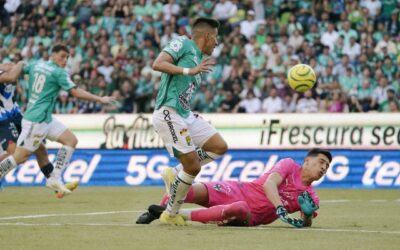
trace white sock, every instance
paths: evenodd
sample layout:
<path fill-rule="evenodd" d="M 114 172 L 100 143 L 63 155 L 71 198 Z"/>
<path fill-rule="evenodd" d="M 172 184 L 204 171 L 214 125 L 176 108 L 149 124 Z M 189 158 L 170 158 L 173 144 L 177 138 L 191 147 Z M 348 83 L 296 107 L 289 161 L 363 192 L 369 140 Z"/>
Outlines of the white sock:
<path fill-rule="evenodd" d="M 63 145 L 59 150 L 57 154 L 56 162 L 54 168 L 53 173 L 52 171 L 51 176 L 59 177 L 60 176 L 62 172 L 69 163 L 70 160 L 75 149 L 69 146 Z"/>
<path fill-rule="evenodd" d="M 0 180 L 11 170 L 17 166 L 17 164 L 13 156 L 11 155 L 0 162 Z"/>
<path fill-rule="evenodd" d="M 176 177 L 175 180 L 171 186 L 170 192 L 170 196 L 166 210 L 170 215 L 175 216 L 178 212 L 180 208 L 183 203 L 184 198 L 187 194 L 195 178 L 196 177 L 188 174 L 184 171 L 180 171 Z"/>
<path fill-rule="evenodd" d="M 197 147 L 196 152 L 200 160 L 200 166 L 203 166 L 210 162 L 211 162 L 221 157 L 221 155 L 211 152 L 205 151 L 202 149 Z M 183 168 L 182 164 L 178 164 L 177 166 L 173 168 L 175 175 L 177 175 Z"/>
<path fill-rule="evenodd" d="M 0 155 L 7 154 L 7 153 L 3 148 L 1 144 L 0 145 Z"/>
<path fill-rule="evenodd" d="M 0 159 L 3 159 L 1 160 L 0 161 L 4 160 L 7 156 L 8 154 L 6 150 L 5 152 L 0 144 Z"/>
<path fill-rule="evenodd" d="M 194 209 L 182 209 L 179 211 L 179 215 L 180 215 L 186 220 L 191 220 L 191 214 L 193 210 Z"/>

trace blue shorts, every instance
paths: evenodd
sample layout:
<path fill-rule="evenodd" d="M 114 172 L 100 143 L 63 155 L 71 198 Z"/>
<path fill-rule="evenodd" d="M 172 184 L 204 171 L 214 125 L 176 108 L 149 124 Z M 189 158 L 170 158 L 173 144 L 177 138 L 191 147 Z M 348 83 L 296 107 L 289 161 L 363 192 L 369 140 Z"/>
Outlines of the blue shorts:
<path fill-rule="evenodd" d="M 0 121 L 0 146 L 4 149 L 2 150 L 7 150 L 8 145 L 11 143 L 16 143 L 21 132 L 21 127 L 22 115 L 20 114 L 16 114 L 15 116 L 6 120 Z"/>

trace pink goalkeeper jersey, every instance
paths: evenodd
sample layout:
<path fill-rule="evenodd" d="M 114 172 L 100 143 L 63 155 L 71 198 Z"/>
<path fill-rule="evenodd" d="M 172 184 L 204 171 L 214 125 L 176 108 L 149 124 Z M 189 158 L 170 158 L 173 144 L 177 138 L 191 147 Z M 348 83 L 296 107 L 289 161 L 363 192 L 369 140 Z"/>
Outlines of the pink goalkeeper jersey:
<path fill-rule="evenodd" d="M 279 185 L 278 190 L 282 203 L 289 213 L 292 213 L 300 210 L 297 198 L 302 192 L 307 191 L 309 192 L 314 202 L 319 206 L 319 199 L 313 187 L 304 185 L 301 180 L 301 166 L 296 163 L 293 159 L 285 158 L 276 163 L 272 169 L 258 178 L 257 180 L 249 183 L 242 183 L 243 185 L 242 191 L 246 191 L 245 194 L 246 200 L 251 209 L 252 215 L 251 225 L 268 224 L 277 219 L 274 206 L 267 198 L 263 188 L 263 184 L 271 173 L 275 172 L 281 175 L 283 179 L 282 183 Z"/>

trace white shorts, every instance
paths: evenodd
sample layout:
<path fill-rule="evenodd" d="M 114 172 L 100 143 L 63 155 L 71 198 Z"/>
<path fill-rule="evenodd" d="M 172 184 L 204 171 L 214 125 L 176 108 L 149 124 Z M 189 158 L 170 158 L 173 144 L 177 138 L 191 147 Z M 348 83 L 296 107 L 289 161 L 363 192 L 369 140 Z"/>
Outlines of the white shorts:
<path fill-rule="evenodd" d="M 201 117 L 197 115 L 195 115 L 191 112 L 188 118 L 184 118 L 177 114 L 173 108 L 162 106 L 159 110 L 155 110 L 153 114 L 153 125 L 155 130 L 161 137 L 168 151 L 171 156 L 176 156 L 180 154 L 185 154 L 193 151 L 198 147 L 202 147 L 208 140 L 210 138 L 217 133 L 216 129 Z"/>
<path fill-rule="evenodd" d="M 22 130 L 17 142 L 17 146 L 21 147 L 28 150 L 32 152 L 36 151 L 45 138 L 55 142 L 63 132 L 67 129 L 64 124 L 63 124 L 56 119 L 54 117 L 50 123 L 44 123 L 46 122 L 39 123 L 26 120 L 22 118 Z"/>

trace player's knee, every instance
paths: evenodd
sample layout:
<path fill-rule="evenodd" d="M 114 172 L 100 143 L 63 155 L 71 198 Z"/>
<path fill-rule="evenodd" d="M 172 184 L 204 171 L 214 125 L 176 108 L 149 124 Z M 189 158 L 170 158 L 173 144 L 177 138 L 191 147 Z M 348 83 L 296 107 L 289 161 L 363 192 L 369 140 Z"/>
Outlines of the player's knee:
<path fill-rule="evenodd" d="M 78 141 L 77 137 L 68 129 L 64 131 L 56 141 L 64 145 L 69 146 L 75 149 L 78 142 Z"/>
<path fill-rule="evenodd" d="M 185 171 L 187 173 L 191 175 L 195 176 L 200 172 L 201 168 L 198 158 L 197 154 L 195 152 L 191 152 L 191 153 L 186 154 L 179 157 L 179 159 L 182 164 L 183 168 Z"/>
<path fill-rule="evenodd" d="M 78 144 L 78 140 L 76 136 L 74 134 L 74 136 L 71 140 L 71 145 L 72 143 L 71 147 L 76 148 L 77 144 Z"/>
<path fill-rule="evenodd" d="M 216 144 L 215 150 L 214 148 L 213 153 L 220 155 L 221 155 L 225 154 L 228 149 L 227 143 L 225 141 L 221 141 L 217 146 Z"/>
<path fill-rule="evenodd" d="M 73 133 L 72 136 L 70 136 L 64 145 L 71 146 L 69 147 L 76 148 L 77 144 L 78 144 L 78 140 L 76 136 Z"/>
<path fill-rule="evenodd" d="M 25 154 L 21 153 L 17 152 L 19 153 L 14 153 L 13 156 L 16 163 L 19 164 L 23 163 L 28 160 L 29 156 L 29 154 Z"/>
<path fill-rule="evenodd" d="M 243 201 L 239 201 L 232 204 L 226 209 L 226 215 L 229 217 L 234 217 L 239 220 L 245 220 L 249 218 L 250 218 L 250 209 L 247 203 Z"/>

